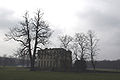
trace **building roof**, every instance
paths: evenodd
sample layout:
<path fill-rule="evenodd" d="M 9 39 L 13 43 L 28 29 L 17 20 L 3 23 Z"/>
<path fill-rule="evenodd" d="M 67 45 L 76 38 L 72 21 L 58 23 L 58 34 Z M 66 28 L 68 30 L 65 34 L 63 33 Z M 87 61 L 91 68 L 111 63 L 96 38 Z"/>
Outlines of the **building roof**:
<path fill-rule="evenodd" d="M 38 55 L 43 54 L 70 54 L 70 56 L 72 52 L 70 50 L 66 50 L 63 48 L 44 48 L 46 49 L 42 49 L 38 51 Z"/>

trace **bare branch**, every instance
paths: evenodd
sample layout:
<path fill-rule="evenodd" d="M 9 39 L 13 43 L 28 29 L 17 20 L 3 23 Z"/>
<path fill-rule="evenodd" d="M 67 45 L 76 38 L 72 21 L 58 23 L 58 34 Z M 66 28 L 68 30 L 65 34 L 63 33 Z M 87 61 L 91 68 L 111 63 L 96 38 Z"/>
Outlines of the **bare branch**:
<path fill-rule="evenodd" d="M 70 36 L 66 35 L 62 36 L 59 36 L 59 40 L 61 41 L 61 46 L 66 49 L 69 49 L 69 45 L 72 41 L 74 39 Z"/>

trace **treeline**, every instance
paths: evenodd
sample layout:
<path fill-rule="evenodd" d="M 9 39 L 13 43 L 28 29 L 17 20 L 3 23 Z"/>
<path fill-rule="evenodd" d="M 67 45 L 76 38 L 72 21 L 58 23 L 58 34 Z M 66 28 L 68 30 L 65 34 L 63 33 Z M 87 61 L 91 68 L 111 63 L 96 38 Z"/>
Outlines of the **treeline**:
<path fill-rule="evenodd" d="M 13 57 L 0 57 L 0 66 L 7 67 L 5 66 L 10 66 L 23 67 L 30 67 L 30 61 L 28 60 L 15 58 Z M 114 69 L 119 70 L 120 68 L 120 60 L 101 60 L 103 61 L 98 61 L 94 62 L 96 63 L 95 66 L 96 64 L 96 68 L 101 69 Z M 87 66 L 88 70 L 89 68 L 93 68 L 91 64 L 91 61 L 87 61 Z"/>
<path fill-rule="evenodd" d="M 30 61 L 28 60 L 15 58 L 13 57 L 0 57 L 0 66 L 7 67 L 5 66 L 10 66 L 23 67 L 29 67 L 30 63 Z"/>
<path fill-rule="evenodd" d="M 120 60 L 101 60 L 103 61 L 98 61 L 94 62 L 96 63 L 96 68 L 101 69 L 116 69 L 116 70 L 120 69 Z M 89 60 L 87 63 L 87 68 L 92 68 L 91 63 Z"/>

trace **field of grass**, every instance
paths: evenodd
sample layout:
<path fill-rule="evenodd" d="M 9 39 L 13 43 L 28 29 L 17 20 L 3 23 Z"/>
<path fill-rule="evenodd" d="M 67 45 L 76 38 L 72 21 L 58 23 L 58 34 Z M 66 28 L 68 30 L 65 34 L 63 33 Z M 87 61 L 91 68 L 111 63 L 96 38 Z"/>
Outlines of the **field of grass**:
<path fill-rule="evenodd" d="M 108 69 L 96 68 L 97 71 L 102 71 L 115 72 L 120 72 L 120 69 Z M 88 68 L 88 70 L 94 70 L 92 68 Z"/>
<path fill-rule="evenodd" d="M 70 73 L 66 72 L 43 72 L 37 71 L 33 72 L 28 70 L 29 69 L 20 68 L 10 67 L 4 68 L 0 67 L 0 80 L 120 80 L 120 73 L 78 73 L 68 72 Z"/>

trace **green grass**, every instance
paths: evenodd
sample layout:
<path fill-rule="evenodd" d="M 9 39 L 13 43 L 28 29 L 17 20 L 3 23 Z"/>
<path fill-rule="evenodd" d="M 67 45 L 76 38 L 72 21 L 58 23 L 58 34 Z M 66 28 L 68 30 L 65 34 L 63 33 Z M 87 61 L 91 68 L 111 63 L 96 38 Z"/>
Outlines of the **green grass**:
<path fill-rule="evenodd" d="M 28 70 L 28 69 L 21 68 L 9 67 L 4 68 L 0 67 L 0 80 L 120 80 L 120 73 L 78 73 L 68 72 L 70 73 L 66 72 L 43 72 L 37 71 L 33 72 Z"/>
<path fill-rule="evenodd" d="M 96 68 L 97 71 L 107 71 L 110 72 L 108 71 L 112 72 L 110 71 L 115 72 L 120 72 L 120 69 L 108 69 Z M 93 68 L 88 68 L 88 70 L 93 70 Z"/>

